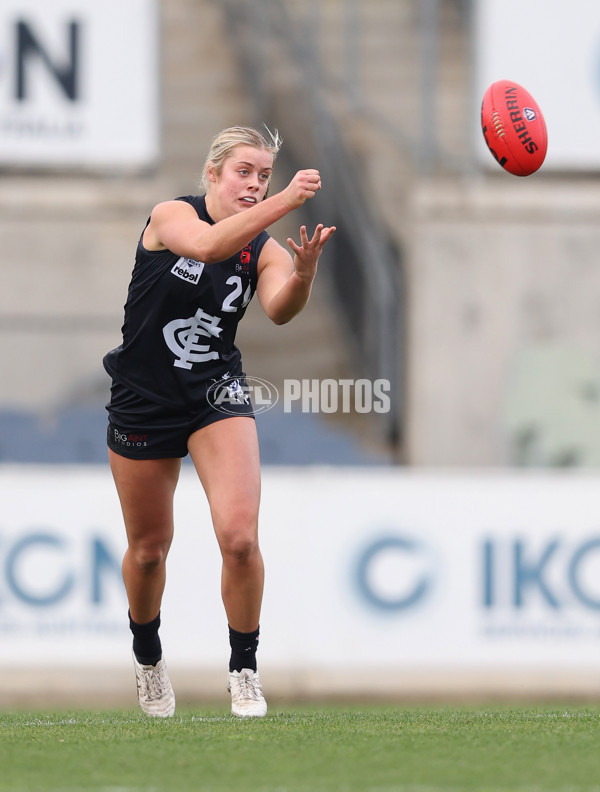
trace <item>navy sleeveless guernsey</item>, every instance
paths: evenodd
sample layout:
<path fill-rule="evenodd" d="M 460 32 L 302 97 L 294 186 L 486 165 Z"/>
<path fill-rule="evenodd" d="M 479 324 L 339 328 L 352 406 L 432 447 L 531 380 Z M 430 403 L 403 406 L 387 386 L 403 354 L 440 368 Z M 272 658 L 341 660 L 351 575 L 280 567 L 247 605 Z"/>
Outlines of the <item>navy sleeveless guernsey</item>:
<path fill-rule="evenodd" d="M 134 267 L 124 310 L 123 343 L 108 353 L 103 360 L 105 369 L 114 380 L 151 401 L 184 410 L 193 410 L 214 381 L 226 376 L 235 376 L 242 373 L 241 354 L 235 344 L 236 329 L 256 289 L 258 257 L 269 236 L 264 230 L 243 249 L 224 261 L 208 264 L 181 257 L 168 250 L 150 251 L 142 245 L 143 231 L 138 243 Z M 205 196 L 188 196 L 177 198 L 193 206 L 201 220 L 214 224 L 206 209 Z"/>

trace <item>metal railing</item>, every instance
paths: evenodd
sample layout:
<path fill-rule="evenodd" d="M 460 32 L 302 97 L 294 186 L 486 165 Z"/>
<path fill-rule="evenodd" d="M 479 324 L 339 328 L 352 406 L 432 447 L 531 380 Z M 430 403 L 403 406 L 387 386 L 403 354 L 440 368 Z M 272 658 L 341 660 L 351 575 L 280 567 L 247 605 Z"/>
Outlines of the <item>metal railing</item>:
<path fill-rule="evenodd" d="M 328 185 L 328 215 L 328 222 L 337 226 L 337 233 L 324 251 L 327 255 L 325 270 L 332 273 L 335 294 L 349 335 L 358 354 L 362 375 L 374 379 L 390 380 L 391 411 L 380 415 L 383 433 L 388 443 L 398 450 L 401 446 L 401 420 L 403 405 L 402 361 L 404 354 L 403 331 L 403 296 L 401 254 L 371 210 L 368 197 L 361 193 L 360 185 L 363 180 L 354 157 L 346 150 L 341 133 L 320 89 L 324 79 L 314 47 L 314 38 L 297 33 L 284 4 L 278 0 L 223 0 L 220 4 L 226 14 L 227 26 L 235 45 L 258 121 L 271 123 L 282 132 L 291 164 L 315 161 Z M 320 211 L 317 198 L 306 206 L 306 212 Z"/>
<path fill-rule="evenodd" d="M 418 175 L 430 175 L 441 165 L 447 170 L 463 172 L 472 165 L 468 151 L 458 152 L 446 143 L 445 136 L 447 119 L 440 117 L 440 75 L 446 66 L 442 54 L 444 36 L 449 28 L 459 27 L 463 33 L 462 53 L 454 52 L 452 57 L 472 61 L 472 40 L 473 0 L 397 0 L 393 4 L 381 0 L 339 0 L 333 4 L 316 0 L 280 0 L 292 21 L 293 36 L 305 52 L 309 52 L 314 72 L 318 77 L 318 88 L 342 95 L 345 106 L 354 118 L 359 119 L 388 138 Z M 373 101 L 367 76 L 369 60 L 386 60 L 388 74 L 395 78 L 403 63 L 410 62 L 410 77 L 395 83 L 385 101 Z M 399 118 L 393 112 L 399 93 L 410 93 L 417 110 L 415 115 Z M 365 52 L 365 43 L 369 38 L 380 37 L 387 27 L 395 44 L 387 50 Z M 336 29 L 335 42 L 336 57 L 331 57 L 331 34 L 322 32 L 332 27 Z M 271 16 L 269 0 L 256 3 L 264 15 Z M 466 91 L 471 91 L 470 79 L 467 75 Z M 370 15 L 373 19 L 370 26 L 364 23 Z M 409 44 L 410 54 L 401 50 Z M 335 8 L 335 19 L 330 13 Z"/>

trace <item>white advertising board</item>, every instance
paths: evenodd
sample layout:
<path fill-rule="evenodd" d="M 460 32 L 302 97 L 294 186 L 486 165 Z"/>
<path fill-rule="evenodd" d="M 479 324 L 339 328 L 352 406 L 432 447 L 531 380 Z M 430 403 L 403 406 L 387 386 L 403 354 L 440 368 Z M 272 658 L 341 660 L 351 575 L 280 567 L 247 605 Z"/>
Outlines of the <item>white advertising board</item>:
<path fill-rule="evenodd" d="M 410 473 L 389 469 L 270 469 L 264 470 L 261 534 L 267 573 L 260 650 L 261 665 L 273 668 L 293 667 L 383 669 L 598 669 L 600 660 L 600 476 L 588 474 Z M 131 638 L 127 626 L 127 606 L 120 575 L 120 562 L 125 545 L 119 503 L 107 468 L 0 468 L 0 665 L 23 667 L 49 656 L 57 666 L 76 666 L 88 659 L 92 647 L 96 660 L 129 667 Z M 220 597 L 220 560 L 204 496 L 191 468 L 183 469 L 176 500 L 176 534 L 170 557 L 161 633 L 171 666 L 222 667 L 228 658 L 227 625 Z"/>
<path fill-rule="evenodd" d="M 159 134 L 159 89 L 158 14 L 156 0 L 104 0 L 101 4 L 83 0 L 1 0 L 0 10 L 0 163 L 22 166 L 73 166 L 138 168 L 153 163 L 158 156 Z"/>
<path fill-rule="evenodd" d="M 489 0 L 475 0 L 475 80 L 477 101 L 480 102 L 487 87 L 496 80 L 509 79 L 521 84 L 534 96 L 545 117 L 548 133 L 548 152 L 543 168 L 547 170 L 600 170 L 600 148 L 598 134 L 600 123 L 600 4 L 595 0 Z M 499 168 L 486 149 L 480 129 L 477 134 L 478 154 L 482 163 L 492 168 Z"/>

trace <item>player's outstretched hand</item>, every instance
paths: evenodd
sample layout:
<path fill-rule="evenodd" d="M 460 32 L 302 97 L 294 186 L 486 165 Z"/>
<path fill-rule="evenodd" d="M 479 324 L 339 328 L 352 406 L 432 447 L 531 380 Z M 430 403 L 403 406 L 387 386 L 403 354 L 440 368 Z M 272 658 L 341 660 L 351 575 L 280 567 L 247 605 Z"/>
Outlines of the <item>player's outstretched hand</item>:
<path fill-rule="evenodd" d="M 318 170 L 314 169 L 305 169 L 297 172 L 287 187 L 282 191 L 281 195 L 285 203 L 291 210 L 299 207 L 308 199 L 314 197 L 317 191 L 321 189 L 321 178 Z"/>
<path fill-rule="evenodd" d="M 296 244 L 292 238 L 288 238 L 287 243 L 295 255 L 294 262 L 294 269 L 298 276 L 309 279 L 313 279 L 316 273 L 317 264 L 323 248 L 326 243 L 332 236 L 335 233 L 336 227 L 324 227 L 323 224 L 318 224 L 312 237 L 309 241 L 306 226 L 300 227 L 300 245 Z"/>

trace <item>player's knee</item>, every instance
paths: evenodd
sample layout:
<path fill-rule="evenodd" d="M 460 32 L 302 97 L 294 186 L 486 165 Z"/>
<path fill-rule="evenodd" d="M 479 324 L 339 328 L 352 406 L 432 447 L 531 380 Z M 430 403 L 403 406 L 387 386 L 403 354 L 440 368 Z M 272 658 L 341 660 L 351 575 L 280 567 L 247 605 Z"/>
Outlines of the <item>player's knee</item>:
<path fill-rule="evenodd" d="M 163 543 L 159 543 L 148 545 L 142 545 L 134 548 L 132 553 L 134 562 L 140 571 L 145 574 L 150 574 L 165 564 L 168 551 L 168 545 Z"/>
<path fill-rule="evenodd" d="M 254 527 L 246 528 L 233 526 L 229 530 L 225 530 L 221 533 L 220 546 L 224 558 L 237 564 L 247 564 L 259 550 L 258 539 Z"/>

